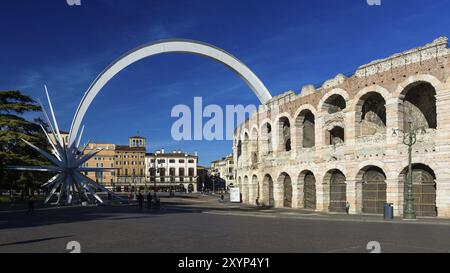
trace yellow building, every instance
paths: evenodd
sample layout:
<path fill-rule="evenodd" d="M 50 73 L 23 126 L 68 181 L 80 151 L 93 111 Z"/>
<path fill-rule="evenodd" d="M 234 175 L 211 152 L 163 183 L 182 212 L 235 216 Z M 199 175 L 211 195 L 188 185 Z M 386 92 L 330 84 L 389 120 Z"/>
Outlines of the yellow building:
<path fill-rule="evenodd" d="M 116 174 L 117 180 L 116 187 L 121 188 L 128 189 L 133 188 L 138 185 L 142 185 L 145 181 L 145 167 L 146 145 L 146 138 L 138 136 L 134 136 L 129 138 L 129 145 L 116 145 L 115 150 L 115 167 L 118 169 Z"/>

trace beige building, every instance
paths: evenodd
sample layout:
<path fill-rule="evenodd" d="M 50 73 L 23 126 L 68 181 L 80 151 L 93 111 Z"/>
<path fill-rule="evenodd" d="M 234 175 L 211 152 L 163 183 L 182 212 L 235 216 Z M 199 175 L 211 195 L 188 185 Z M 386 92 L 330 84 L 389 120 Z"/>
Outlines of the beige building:
<path fill-rule="evenodd" d="M 350 205 L 350 213 L 382 213 L 384 202 L 393 203 L 395 215 L 402 215 L 405 202 L 405 193 L 408 158 L 407 146 L 403 144 L 403 133 L 393 133 L 395 129 L 409 130 L 410 126 L 414 129 L 425 129 L 418 136 L 412 152 L 415 209 L 418 216 L 450 217 L 450 52 L 447 38 L 440 38 L 429 44 L 360 66 L 352 76 L 339 75 L 316 88 L 311 85 L 304 86 L 299 94 L 290 91 L 273 98 L 267 105 L 263 106 L 236 130 L 233 149 L 237 172 L 237 181 L 245 203 L 255 204 L 257 199 L 263 204 L 278 207 L 305 208 L 318 211 L 343 212 L 347 200 Z"/>
<path fill-rule="evenodd" d="M 100 149 L 101 150 L 98 154 L 87 161 L 84 165 L 84 167 L 93 168 L 115 168 L 116 154 L 116 144 L 103 144 L 89 143 L 84 152 L 84 154 L 88 154 L 92 152 Z M 115 181 L 116 181 L 116 170 L 106 170 L 104 171 L 96 172 L 92 172 L 84 173 L 92 180 L 100 183 L 109 189 L 112 189 Z"/>
<path fill-rule="evenodd" d="M 231 187 L 235 186 L 235 175 L 234 162 L 233 155 L 229 155 L 229 156 L 222 158 L 222 159 L 211 162 L 211 166 L 209 170 L 209 175 L 212 176 L 217 176 L 225 182 L 225 188 Z"/>
<path fill-rule="evenodd" d="M 69 132 L 65 131 L 60 131 L 60 132 L 61 137 L 63 141 L 67 146 L 67 144 L 69 140 Z M 51 132 L 48 133 L 50 140 L 54 143 L 56 143 L 56 139 L 53 133 Z M 51 149 L 53 149 L 52 147 Z"/>

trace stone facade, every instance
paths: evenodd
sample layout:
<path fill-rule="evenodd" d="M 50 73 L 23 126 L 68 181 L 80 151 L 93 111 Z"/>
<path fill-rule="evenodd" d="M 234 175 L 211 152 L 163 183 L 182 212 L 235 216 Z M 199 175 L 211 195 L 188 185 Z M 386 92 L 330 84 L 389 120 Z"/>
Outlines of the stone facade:
<path fill-rule="evenodd" d="M 401 134 L 393 134 L 394 129 L 423 129 L 414 146 L 412 155 L 415 205 L 418 216 L 450 217 L 450 52 L 447 38 L 439 38 L 429 44 L 359 67 L 352 77 L 339 76 L 325 82 L 319 89 L 309 85 L 304 86 L 300 94 L 290 91 L 273 98 L 236 129 L 233 145 L 233 150 L 236 173 L 236 183 L 241 189 L 244 202 L 279 207 L 307 208 L 319 211 L 342 212 L 347 201 L 350 205 L 350 213 L 381 213 L 384 202 L 393 203 L 395 216 L 403 215 L 405 179 L 407 173 L 408 153 Z"/>

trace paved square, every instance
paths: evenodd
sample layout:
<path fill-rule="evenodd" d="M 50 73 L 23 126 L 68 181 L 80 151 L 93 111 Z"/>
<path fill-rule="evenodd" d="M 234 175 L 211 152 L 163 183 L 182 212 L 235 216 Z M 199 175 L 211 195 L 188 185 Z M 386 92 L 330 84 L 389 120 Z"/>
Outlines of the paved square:
<path fill-rule="evenodd" d="M 380 243 L 382 252 L 450 252 L 450 226 L 446 224 L 435 224 L 385 223 L 381 221 L 366 222 L 351 218 L 346 222 L 344 216 L 319 216 L 314 213 L 277 210 L 258 210 L 227 203 L 219 203 L 215 198 L 195 196 L 188 198 L 162 198 L 163 205 L 160 210 L 140 210 L 135 206 L 117 206 L 54 208 L 39 210 L 32 216 L 27 216 L 24 211 L 0 212 L 0 252 L 65 253 L 67 242 L 74 241 L 81 243 L 81 252 L 112 252 L 116 253 L 137 252 L 151 253 L 240 252 L 369 252 L 366 245 L 372 240 Z"/>

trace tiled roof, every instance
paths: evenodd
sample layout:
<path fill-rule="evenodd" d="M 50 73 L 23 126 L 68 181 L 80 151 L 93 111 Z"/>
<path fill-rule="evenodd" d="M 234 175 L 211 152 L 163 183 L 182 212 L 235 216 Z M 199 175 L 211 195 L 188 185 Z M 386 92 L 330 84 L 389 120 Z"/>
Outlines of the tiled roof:
<path fill-rule="evenodd" d="M 116 147 L 116 151 L 124 151 L 141 152 L 145 152 L 146 150 L 146 148 L 144 147 L 131 147 L 127 145 L 117 145 Z"/>
<path fill-rule="evenodd" d="M 186 158 L 184 157 L 193 158 L 198 158 L 198 156 L 193 155 L 189 155 L 185 156 L 185 153 L 160 153 L 156 155 L 159 157 L 165 157 L 182 158 Z M 154 153 L 147 153 L 146 156 L 153 157 L 157 154 Z"/>

